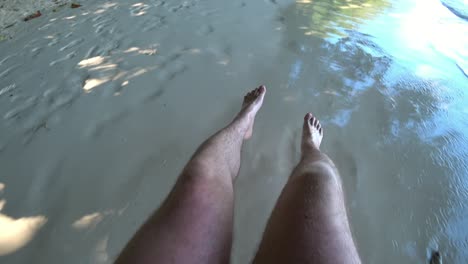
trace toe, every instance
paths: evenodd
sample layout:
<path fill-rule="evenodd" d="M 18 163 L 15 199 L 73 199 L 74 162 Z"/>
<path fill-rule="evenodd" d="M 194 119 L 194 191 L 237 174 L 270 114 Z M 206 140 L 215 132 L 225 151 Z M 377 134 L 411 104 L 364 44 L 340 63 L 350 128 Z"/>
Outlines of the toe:
<path fill-rule="evenodd" d="M 310 113 L 309 113 L 305 115 L 304 119 L 303 130 L 305 135 L 310 135 L 311 131 L 310 126 L 310 124 L 312 116 Z"/>
<path fill-rule="evenodd" d="M 267 88 L 263 85 L 260 86 L 254 89 L 247 93 L 246 97 L 247 97 L 251 99 L 257 98 L 259 96 L 264 93 L 265 93 L 266 89 Z"/>
<path fill-rule="evenodd" d="M 323 133 L 323 130 L 320 126 L 319 131 L 319 132 L 322 136 Z"/>

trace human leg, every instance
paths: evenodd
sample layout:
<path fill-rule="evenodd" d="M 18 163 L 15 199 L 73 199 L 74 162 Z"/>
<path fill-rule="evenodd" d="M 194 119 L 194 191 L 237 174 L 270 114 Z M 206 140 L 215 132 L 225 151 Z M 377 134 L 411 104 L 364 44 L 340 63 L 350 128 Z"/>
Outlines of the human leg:
<path fill-rule="evenodd" d="M 147 221 L 134 236 L 115 263 L 229 263 L 232 239 L 233 217 L 233 182 L 237 175 L 240 167 L 241 150 L 243 141 L 251 137 L 255 115 L 260 108 L 266 91 L 265 87 L 261 86 L 246 95 L 240 112 L 230 124 L 212 136 L 200 146 L 183 170 L 171 192 L 161 206 Z"/>
<path fill-rule="evenodd" d="M 337 170 L 331 159 L 319 150 L 323 135 L 323 131 L 318 120 L 309 113 L 304 117 L 303 135 L 301 147 L 302 155 L 301 160 L 292 173 L 279 198 L 267 225 L 264 236 L 253 263 L 360 263 L 359 255 L 353 241 L 347 217 L 341 180 Z"/>

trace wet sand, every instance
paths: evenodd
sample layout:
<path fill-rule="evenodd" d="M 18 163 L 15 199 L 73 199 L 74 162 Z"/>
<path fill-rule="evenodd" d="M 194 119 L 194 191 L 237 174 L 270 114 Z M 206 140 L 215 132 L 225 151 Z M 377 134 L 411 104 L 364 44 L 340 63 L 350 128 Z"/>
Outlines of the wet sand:
<path fill-rule="evenodd" d="M 466 41 L 467 23 L 435 1 L 431 1 L 432 13 L 424 17 L 415 3 L 406 1 L 371 1 L 367 3 L 340 1 L 331 5 L 326 1 L 260 1 L 256 2 L 182 1 L 83 1 L 79 9 L 64 9 L 15 26 L 14 39 L 0 42 L 0 260 L 9 263 L 111 263 L 132 234 L 168 193 L 182 167 L 203 140 L 230 121 L 239 108 L 245 91 L 264 83 L 269 92 L 257 117 L 253 138 L 244 145 L 241 171 L 236 184 L 235 230 L 232 263 L 249 263 L 256 249 L 269 214 L 292 168 L 298 160 L 303 113 L 312 112 L 320 118 L 325 131 L 323 148 L 335 161 L 342 175 L 353 232 L 364 263 L 425 263 L 433 250 L 439 250 L 446 263 L 461 263 L 468 258 L 468 233 L 466 229 L 468 190 L 466 179 L 468 134 L 466 77 L 467 53 Z M 444 41 L 436 35 L 451 31 Z M 420 23 L 409 28 L 416 17 Z"/>

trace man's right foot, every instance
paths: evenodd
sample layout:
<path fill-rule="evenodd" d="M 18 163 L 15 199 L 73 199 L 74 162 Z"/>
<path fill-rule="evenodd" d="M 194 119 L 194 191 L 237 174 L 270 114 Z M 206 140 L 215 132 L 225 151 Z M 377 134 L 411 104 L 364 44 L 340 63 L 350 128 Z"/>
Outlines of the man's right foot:
<path fill-rule="evenodd" d="M 303 133 L 302 138 L 302 148 L 303 150 L 312 148 L 315 149 L 319 150 L 320 145 L 323 137 L 323 130 L 320 124 L 319 120 L 310 113 L 307 113 L 305 117 L 304 118 Z"/>
<path fill-rule="evenodd" d="M 253 130 L 254 120 L 257 113 L 260 108 L 261 108 L 266 91 L 266 86 L 262 85 L 257 88 L 247 93 L 244 97 L 244 99 L 240 113 L 238 114 L 238 118 L 247 122 L 247 130 L 244 136 L 244 139 L 248 139 L 252 136 Z"/>

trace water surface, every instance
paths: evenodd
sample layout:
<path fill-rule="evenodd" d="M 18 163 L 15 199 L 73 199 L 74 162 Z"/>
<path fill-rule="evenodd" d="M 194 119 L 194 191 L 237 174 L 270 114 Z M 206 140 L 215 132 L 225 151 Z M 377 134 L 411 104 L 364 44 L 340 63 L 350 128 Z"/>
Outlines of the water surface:
<path fill-rule="evenodd" d="M 369 0 L 233 1 L 129 1 L 85 1 L 82 8 L 48 13 L 30 23 L 19 24 L 14 39 L 0 42 L 0 183 L 4 226 L 16 232 L 10 237 L 0 234 L 0 259 L 10 263 L 111 263 L 132 234 L 168 193 L 182 167 L 194 150 L 205 138 L 228 122 L 239 108 L 243 93 L 260 83 L 268 86 L 268 95 L 258 116 L 252 140 L 245 144 L 241 172 L 236 185 L 235 237 L 232 255 L 232 263 L 248 263 L 254 254 L 270 212 L 292 168 L 298 161 L 302 117 L 309 110 L 320 118 L 325 130 L 323 148 L 336 163 L 342 175 L 353 232 L 364 263 L 425 263 L 433 250 L 439 250 L 446 263 L 464 263 L 468 256 L 467 114 L 468 22 L 459 14 L 467 11 L 461 1 L 444 1 L 450 9 L 438 1 Z"/>

